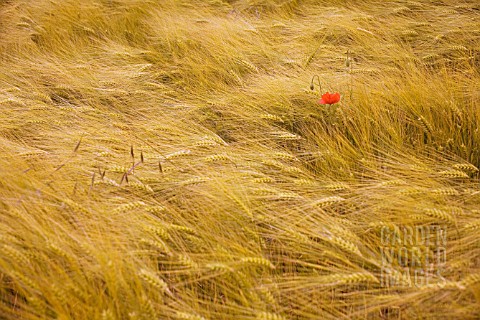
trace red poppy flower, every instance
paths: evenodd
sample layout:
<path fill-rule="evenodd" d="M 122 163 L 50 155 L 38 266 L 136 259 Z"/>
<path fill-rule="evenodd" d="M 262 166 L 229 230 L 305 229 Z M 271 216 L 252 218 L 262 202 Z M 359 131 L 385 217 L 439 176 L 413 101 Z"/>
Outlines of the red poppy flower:
<path fill-rule="evenodd" d="M 338 92 L 333 94 L 330 94 L 329 92 L 325 92 L 327 93 L 323 94 L 321 100 L 318 102 L 321 104 L 334 104 L 340 101 L 340 95 Z"/>

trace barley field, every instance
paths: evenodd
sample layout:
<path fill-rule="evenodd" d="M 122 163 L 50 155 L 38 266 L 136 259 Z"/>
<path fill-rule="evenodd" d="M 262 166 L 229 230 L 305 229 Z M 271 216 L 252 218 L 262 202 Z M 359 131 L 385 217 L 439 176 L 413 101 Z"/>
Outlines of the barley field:
<path fill-rule="evenodd" d="M 306 319 L 480 319 L 480 131 L 480 4 L 477 0 L 363 1 L 333 0 L 0 0 L 0 319 L 250 319 L 255 320 Z M 333 100 L 326 93 L 340 93 L 340 101 Z"/>

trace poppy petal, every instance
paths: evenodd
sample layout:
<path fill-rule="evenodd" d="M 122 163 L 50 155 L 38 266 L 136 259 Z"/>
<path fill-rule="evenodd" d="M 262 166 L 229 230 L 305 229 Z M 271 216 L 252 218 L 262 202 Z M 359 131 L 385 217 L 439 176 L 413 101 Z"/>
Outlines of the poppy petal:
<path fill-rule="evenodd" d="M 331 93 L 327 92 L 326 93 L 322 95 L 322 101 L 324 101 L 324 104 L 329 104 L 330 102 L 329 103 L 330 99 L 330 94 Z"/>
<path fill-rule="evenodd" d="M 339 102 L 341 97 L 339 93 L 337 92 L 333 94 L 326 92 L 327 93 L 323 94 L 321 100 L 318 102 L 321 104 L 334 104 L 338 102 Z"/>
<path fill-rule="evenodd" d="M 338 92 L 336 93 L 333 95 L 332 94 L 332 98 L 333 102 L 331 103 L 336 103 L 340 101 L 340 95 Z"/>

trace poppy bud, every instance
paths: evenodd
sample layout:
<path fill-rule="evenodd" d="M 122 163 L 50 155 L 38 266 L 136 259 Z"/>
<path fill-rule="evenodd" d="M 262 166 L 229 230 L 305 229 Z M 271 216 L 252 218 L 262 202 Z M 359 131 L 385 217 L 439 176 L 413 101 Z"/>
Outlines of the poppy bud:
<path fill-rule="evenodd" d="M 314 75 L 312 78 L 310 86 L 310 89 L 313 91 L 315 87 L 314 84 L 314 82 L 315 76 L 318 80 L 318 82 L 320 89 L 321 92 L 321 88 L 320 79 L 318 75 Z"/>

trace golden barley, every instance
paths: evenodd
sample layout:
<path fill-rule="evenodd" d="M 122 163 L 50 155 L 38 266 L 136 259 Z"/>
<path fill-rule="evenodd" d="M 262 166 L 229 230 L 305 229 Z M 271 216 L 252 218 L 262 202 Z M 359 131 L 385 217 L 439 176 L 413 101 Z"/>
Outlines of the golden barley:
<path fill-rule="evenodd" d="M 407 13 L 411 11 L 411 9 L 405 6 L 401 6 L 401 7 L 394 8 L 393 11 L 394 13 L 399 14 Z"/>
<path fill-rule="evenodd" d="M 50 242 L 47 243 L 47 248 L 49 249 L 58 256 L 59 256 L 67 260 L 74 261 L 75 261 L 74 257 L 70 254 L 65 251 L 58 246 Z"/>
<path fill-rule="evenodd" d="M 347 184 L 343 183 L 331 183 L 333 184 L 328 184 L 323 186 L 326 190 L 333 191 L 341 191 L 350 189 L 350 188 Z"/>
<path fill-rule="evenodd" d="M 466 172 L 478 172 L 479 170 L 478 168 L 473 165 L 469 163 L 464 163 L 466 164 L 456 164 L 452 166 L 455 170 L 462 170 Z"/>
<path fill-rule="evenodd" d="M 271 121 L 283 123 L 284 122 L 282 118 L 279 116 L 271 114 L 263 114 L 259 116 L 261 117 L 260 118 L 267 120 L 271 120 Z"/>
<path fill-rule="evenodd" d="M 263 296 L 266 303 L 270 306 L 275 306 L 277 305 L 277 301 L 271 291 L 267 288 L 260 288 L 259 290 Z"/>
<path fill-rule="evenodd" d="M 267 259 L 259 257 L 246 257 L 239 260 L 244 264 L 248 264 L 262 266 L 272 269 L 275 269 L 275 266 Z"/>
<path fill-rule="evenodd" d="M 134 182 L 129 182 L 128 186 L 134 189 L 144 191 L 147 193 L 154 193 L 154 190 L 148 185 L 142 183 Z"/>
<path fill-rule="evenodd" d="M 56 300 L 63 306 L 67 306 L 68 302 L 67 297 L 65 290 L 54 283 L 53 282 L 50 286 L 51 289 L 54 295 Z"/>
<path fill-rule="evenodd" d="M 303 172 L 303 170 L 302 169 L 295 166 L 286 166 L 282 168 L 282 170 L 288 173 L 293 174 L 302 174 Z"/>
<path fill-rule="evenodd" d="M 146 229 L 158 236 L 162 239 L 164 240 L 168 240 L 170 237 L 167 230 L 165 228 L 152 226 L 147 226 Z"/>
<path fill-rule="evenodd" d="M 429 216 L 440 220 L 443 221 L 451 223 L 455 223 L 455 219 L 448 213 L 442 210 L 433 208 L 424 210 L 424 213 Z"/>
<path fill-rule="evenodd" d="M 275 180 L 273 178 L 265 176 L 265 177 L 258 178 L 252 179 L 252 182 L 255 183 L 273 183 Z"/>
<path fill-rule="evenodd" d="M 472 230 L 476 230 L 480 229 L 480 219 L 478 219 L 474 221 L 469 223 L 464 226 L 466 230 L 467 229 Z"/>
<path fill-rule="evenodd" d="M 205 161 L 208 162 L 226 161 L 232 161 L 232 160 L 229 155 L 225 154 L 213 154 L 215 155 L 211 155 L 204 158 Z"/>
<path fill-rule="evenodd" d="M 173 224 L 169 224 L 167 227 L 170 229 L 178 231 L 183 232 L 194 235 L 198 234 L 197 233 L 195 230 L 189 227 L 184 226 L 180 225 Z"/>
<path fill-rule="evenodd" d="M 295 134 L 288 132 L 277 131 L 269 133 L 273 136 L 273 137 L 282 140 L 297 140 L 301 139 L 301 137 Z"/>
<path fill-rule="evenodd" d="M 195 146 L 202 147 L 213 147 L 218 145 L 216 141 L 209 139 L 203 139 L 195 142 Z"/>
<path fill-rule="evenodd" d="M 350 284 L 369 282 L 379 283 L 380 281 L 373 275 L 369 273 L 359 272 L 358 273 L 346 274 L 337 274 L 330 276 L 329 276 L 335 283 Z"/>
<path fill-rule="evenodd" d="M 146 207 L 146 211 L 154 214 L 158 214 L 163 212 L 167 210 L 166 209 L 164 206 L 157 205 L 159 206 L 150 206 Z"/>
<path fill-rule="evenodd" d="M 460 194 L 455 188 L 434 188 L 436 189 L 431 189 L 427 191 L 430 193 L 436 195 L 441 195 L 456 196 Z"/>
<path fill-rule="evenodd" d="M 184 312 L 177 311 L 176 315 L 176 318 L 186 320 L 207 320 L 207 318 L 201 316 L 196 314 Z"/>
<path fill-rule="evenodd" d="M 405 195 L 416 195 L 424 193 L 426 191 L 424 188 L 418 187 L 407 187 L 409 188 L 404 188 L 400 190 L 399 191 L 400 194 Z"/>
<path fill-rule="evenodd" d="M 228 72 L 232 77 L 235 81 L 236 84 L 239 85 L 243 85 L 243 83 L 244 83 L 242 78 L 241 78 L 239 74 L 232 69 L 228 70 Z"/>
<path fill-rule="evenodd" d="M 160 292 L 165 293 L 171 294 L 171 293 L 166 282 L 154 273 L 144 269 L 141 269 L 138 274 L 139 277 L 152 286 L 160 290 Z"/>
<path fill-rule="evenodd" d="M 397 186 L 406 184 L 404 180 L 400 179 L 396 179 L 394 180 L 390 180 L 382 182 L 378 185 L 383 186 Z"/>
<path fill-rule="evenodd" d="M 276 152 L 272 154 L 273 157 L 279 159 L 293 161 L 299 161 L 298 158 L 293 155 L 289 153 L 283 152 Z"/>
<path fill-rule="evenodd" d="M 469 175 L 462 171 L 458 170 L 453 170 L 453 169 L 451 170 L 447 170 L 439 172 L 439 175 L 443 177 L 450 178 L 469 178 Z"/>
<path fill-rule="evenodd" d="M 168 247 L 163 241 L 159 240 L 154 240 L 143 238 L 138 241 L 141 243 L 152 247 L 155 248 L 161 252 L 167 254 L 165 255 L 169 256 L 171 255 L 171 251 Z"/>
<path fill-rule="evenodd" d="M 156 319 L 158 318 L 157 313 L 153 304 L 151 300 L 145 296 L 141 298 L 141 303 L 140 305 L 143 317 L 141 318 L 146 319 Z"/>
<path fill-rule="evenodd" d="M 303 186 L 312 186 L 317 184 L 317 182 L 313 180 L 305 179 L 296 179 L 293 181 L 296 185 Z"/>
<path fill-rule="evenodd" d="M 107 170 L 111 172 L 118 173 L 122 173 L 122 174 L 127 172 L 131 169 L 128 167 L 121 166 L 115 165 L 112 166 L 107 169 Z"/>
<path fill-rule="evenodd" d="M 468 51 L 468 48 L 462 45 L 454 45 L 450 46 L 451 51 L 452 50 L 461 51 Z"/>
<path fill-rule="evenodd" d="M 420 120 L 420 123 L 425 132 L 432 134 L 434 130 L 431 124 L 425 117 L 421 116 L 418 119 L 419 122 Z"/>
<path fill-rule="evenodd" d="M 183 186 L 197 185 L 200 184 L 205 183 L 209 181 L 209 179 L 204 177 L 193 177 L 195 178 L 188 179 L 180 182 L 179 184 Z"/>
<path fill-rule="evenodd" d="M 185 266 L 193 270 L 197 270 L 199 267 L 198 263 L 197 263 L 190 258 L 191 257 L 185 254 L 181 254 L 176 257 L 178 261 L 181 265 Z"/>
<path fill-rule="evenodd" d="M 480 188 L 478 182 L 480 158 L 479 57 L 478 6 L 475 1 L 383 1 L 312 1 L 288 0 L 178 0 L 159 1 L 119 0 L 49 1 L 0 0 L 0 319 L 236 319 L 397 318 L 477 318 L 480 296 L 478 234 L 480 227 Z M 420 244 L 422 232 L 446 226 L 447 262 L 436 266 L 436 243 Z M 321 96 L 327 92 L 341 94 L 339 104 L 319 105 Z M 421 250 L 419 270 L 413 269 L 415 250 Z M 399 261 L 397 254 L 408 254 L 409 261 Z M 416 287 L 414 271 L 418 279 L 428 283 Z"/>
<path fill-rule="evenodd" d="M 465 277 L 461 282 L 462 285 L 466 287 L 469 287 L 480 282 L 480 274 L 478 273 L 473 273 L 475 274 L 470 274 Z"/>
<path fill-rule="evenodd" d="M 278 168 L 280 168 L 284 167 L 284 164 L 281 162 L 274 160 L 268 159 L 266 159 L 262 161 L 262 165 L 263 164 L 267 166 Z"/>
<path fill-rule="evenodd" d="M 0 249 L 2 253 L 12 259 L 15 263 L 21 266 L 25 267 L 29 266 L 31 262 L 29 258 L 21 252 L 10 245 L 4 244 Z"/>
<path fill-rule="evenodd" d="M 258 312 L 255 319 L 260 320 L 286 320 L 286 318 L 278 314 L 273 313 L 269 312 Z"/>
<path fill-rule="evenodd" d="M 299 195 L 293 192 L 281 192 L 274 194 L 274 196 L 270 199 L 279 200 L 288 200 L 299 199 L 300 197 Z"/>
<path fill-rule="evenodd" d="M 402 31 L 402 35 L 405 36 L 414 37 L 412 36 L 417 36 L 420 34 L 417 31 L 409 29 L 406 29 Z"/>
<path fill-rule="evenodd" d="M 107 178 L 103 178 L 102 180 L 96 180 L 94 181 L 94 185 L 102 185 L 102 184 L 111 186 L 116 187 L 122 187 L 117 182 L 111 179 Z"/>
<path fill-rule="evenodd" d="M 175 152 L 165 155 L 165 159 L 168 160 L 187 156 L 191 154 L 191 151 L 189 150 L 180 150 L 176 152 Z"/>
<path fill-rule="evenodd" d="M 211 263 L 209 263 L 205 265 L 206 268 L 213 271 L 222 272 L 233 272 L 234 270 L 234 269 L 227 265 L 223 263 L 215 262 Z"/>
<path fill-rule="evenodd" d="M 329 196 L 331 197 L 326 197 L 315 201 L 311 204 L 314 206 L 316 206 L 321 208 L 330 206 L 335 204 L 340 203 L 346 200 L 347 199 L 337 196 Z"/>
<path fill-rule="evenodd" d="M 120 213 L 133 210 L 141 207 L 146 206 L 146 203 L 142 201 L 136 201 L 132 202 L 125 204 L 119 206 L 112 211 L 115 213 Z"/>
<path fill-rule="evenodd" d="M 16 271 L 10 271 L 10 275 L 17 281 L 21 283 L 22 285 L 27 287 L 28 288 L 38 291 L 40 288 L 36 282 L 20 273 Z"/>
<path fill-rule="evenodd" d="M 258 73 L 259 69 L 252 63 L 244 59 L 238 59 L 237 62 L 242 66 L 246 68 L 250 71 L 254 73 Z"/>
<path fill-rule="evenodd" d="M 252 190 L 254 194 L 259 195 L 273 195 L 277 193 L 278 191 L 277 189 L 264 187 L 262 188 L 256 188 Z"/>
<path fill-rule="evenodd" d="M 362 255 L 357 246 L 353 243 L 349 241 L 342 239 L 343 238 L 332 236 L 334 237 L 327 237 L 328 241 L 346 251 L 354 254 L 360 256 Z"/>

